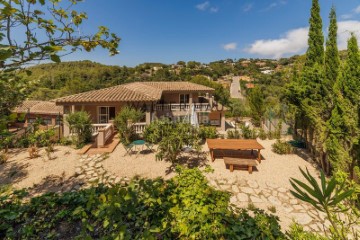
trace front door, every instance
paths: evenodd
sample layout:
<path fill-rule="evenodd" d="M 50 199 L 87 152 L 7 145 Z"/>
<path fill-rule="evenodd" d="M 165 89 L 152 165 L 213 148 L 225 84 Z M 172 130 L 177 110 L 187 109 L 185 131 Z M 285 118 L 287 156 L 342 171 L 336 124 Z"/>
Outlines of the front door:
<path fill-rule="evenodd" d="M 99 113 L 98 118 L 98 122 L 101 123 L 108 123 L 110 119 L 111 120 L 115 118 L 115 107 L 101 106 L 103 107 L 99 107 L 98 112 Z"/>

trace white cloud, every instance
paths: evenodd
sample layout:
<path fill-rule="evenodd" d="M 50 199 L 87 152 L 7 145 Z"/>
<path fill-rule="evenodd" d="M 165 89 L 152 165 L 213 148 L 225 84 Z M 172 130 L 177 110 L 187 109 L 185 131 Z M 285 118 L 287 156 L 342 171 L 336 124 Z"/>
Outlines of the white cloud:
<path fill-rule="evenodd" d="M 251 10 L 253 7 L 253 3 L 249 3 L 245 5 L 244 4 L 243 11 L 243 12 L 247 12 Z"/>
<path fill-rule="evenodd" d="M 201 11 L 206 11 L 210 6 L 210 5 L 209 1 L 206 1 L 200 4 L 196 5 L 196 8 Z"/>
<path fill-rule="evenodd" d="M 278 58 L 291 54 L 300 54 L 304 53 L 308 46 L 307 44 L 308 34 L 308 28 L 299 28 L 288 31 L 284 36 L 277 39 L 266 39 L 258 40 L 252 43 L 249 48 L 245 49 L 246 52 L 263 56 Z M 350 33 L 354 33 L 358 40 L 360 45 L 360 21 L 338 21 L 338 46 L 340 50 L 347 49 L 347 42 L 350 37 Z"/>
<path fill-rule="evenodd" d="M 233 51 L 237 49 L 237 43 L 233 42 L 230 43 L 222 45 L 223 49 L 227 51 Z"/>
<path fill-rule="evenodd" d="M 360 5 L 356 7 L 353 11 L 354 12 L 358 14 L 360 13 Z"/>
<path fill-rule="evenodd" d="M 353 14 L 344 14 L 340 16 L 341 18 L 342 19 L 346 19 L 344 20 L 351 19 L 353 16 Z"/>
<path fill-rule="evenodd" d="M 220 10 L 219 9 L 218 7 L 211 7 L 210 10 L 210 12 L 215 13 L 216 13 Z"/>
<path fill-rule="evenodd" d="M 280 0 L 273 2 L 268 5 L 265 9 L 261 10 L 263 12 L 269 11 L 274 8 L 279 6 L 287 4 L 287 1 L 283 0 Z"/>
<path fill-rule="evenodd" d="M 258 40 L 251 44 L 249 48 L 244 50 L 250 53 L 275 58 L 279 58 L 287 54 L 297 54 L 302 52 L 307 48 L 308 28 L 300 28 L 294 29 L 289 31 L 282 37 L 278 39 L 274 39 Z"/>
<path fill-rule="evenodd" d="M 354 33 L 357 38 L 359 43 L 360 43 L 360 21 L 350 20 L 348 21 L 342 21 L 338 22 L 338 45 L 339 49 L 346 49 L 347 47 L 347 41 L 350 37 L 350 33 Z"/>

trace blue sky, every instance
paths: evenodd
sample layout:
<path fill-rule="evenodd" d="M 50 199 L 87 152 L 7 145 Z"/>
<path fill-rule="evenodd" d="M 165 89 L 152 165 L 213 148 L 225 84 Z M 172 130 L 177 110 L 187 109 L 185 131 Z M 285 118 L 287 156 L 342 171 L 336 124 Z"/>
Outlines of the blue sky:
<path fill-rule="evenodd" d="M 78 8 L 88 13 L 89 18 L 81 29 L 83 33 L 95 32 L 98 25 L 105 25 L 122 38 L 119 49 L 121 54 L 111 58 L 106 51 L 98 49 L 90 53 L 76 53 L 66 57 L 62 60 L 82 60 L 86 59 L 111 65 L 120 65 L 133 66 L 145 62 L 175 63 L 180 60 L 186 61 L 193 60 L 206 63 L 212 61 L 229 58 L 235 59 L 252 57 L 277 58 L 302 53 L 306 50 L 308 19 L 310 14 L 311 0 L 191 0 L 87 0 L 83 3 L 79 4 Z M 339 48 L 344 48 L 350 31 L 354 31 L 358 35 L 360 28 L 360 0 L 320 0 L 325 34 L 328 23 L 328 14 L 332 4 L 336 6 L 339 24 Z"/>

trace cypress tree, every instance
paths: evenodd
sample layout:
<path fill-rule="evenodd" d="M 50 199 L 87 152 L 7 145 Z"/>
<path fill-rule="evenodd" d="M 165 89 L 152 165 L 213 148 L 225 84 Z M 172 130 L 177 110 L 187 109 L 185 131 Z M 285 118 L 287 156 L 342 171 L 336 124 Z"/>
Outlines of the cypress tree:
<path fill-rule="evenodd" d="M 360 102 L 360 56 L 356 37 L 352 34 L 351 38 L 348 41 L 348 54 L 344 68 L 334 87 L 335 101 L 335 105 L 330 118 L 328 122 L 329 136 L 326 142 L 326 146 L 328 150 L 330 160 L 335 169 L 345 171 L 349 173 L 351 178 L 353 178 L 354 168 L 359 165 L 358 155 L 359 151 L 360 127 L 359 114 Z"/>
<path fill-rule="evenodd" d="M 325 88 L 326 88 L 328 95 L 332 90 L 333 86 L 335 83 L 338 76 L 340 61 L 338 49 L 337 44 L 337 28 L 338 30 L 335 8 L 333 7 L 332 6 L 331 11 L 329 16 L 330 22 L 330 23 L 328 31 L 328 37 L 326 42 L 325 61 L 325 74 L 326 84 Z"/>
<path fill-rule="evenodd" d="M 324 38 L 322 30 L 322 20 L 320 14 L 320 8 L 318 0 L 313 0 L 312 3 L 311 14 L 309 22 L 310 26 L 309 28 L 308 49 L 306 53 L 306 59 L 305 66 L 311 67 L 316 63 L 322 65 L 324 60 Z"/>

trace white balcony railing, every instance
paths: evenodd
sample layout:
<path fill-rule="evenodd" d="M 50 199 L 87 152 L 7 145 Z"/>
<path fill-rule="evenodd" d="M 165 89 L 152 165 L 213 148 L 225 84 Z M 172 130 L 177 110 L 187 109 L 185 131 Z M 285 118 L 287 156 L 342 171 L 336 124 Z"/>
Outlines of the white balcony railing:
<path fill-rule="evenodd" d="M 107 124 L 92 124 L 92 132 L 95 137 L 96 135 L 96 143 L 97 147 L 103 147 L 106 143 L 112 136 L 114 133 L 114 128 L 113 124 L 109 123 Z"/>
<path fill-rule="evenodd" d="M 105 128 L 109 125 L 111 124 L 106 124 L 106 123 L 104 124 L 94 124 L 90 125 L 92 126 L 92 133 L 94 134 L 99 132 L 99 130 L 101 130 Z"/>
<path fill-rule="evenodd" d="M 208 103 L 194 103 L 190 104 L 156 104 L 156 110 L 159 111 L 188 111 L 192 104 L 195 108 L 195 111 L 210 111 L 211 109 L 211 105 Z"/>
<path fill-rule="evenodd" d="M 141 122 L 133 124 L 133 127 L 136 133 L 139 134 L 143 133 L 145 129 L 146 125 L 146 122 Z"/>

